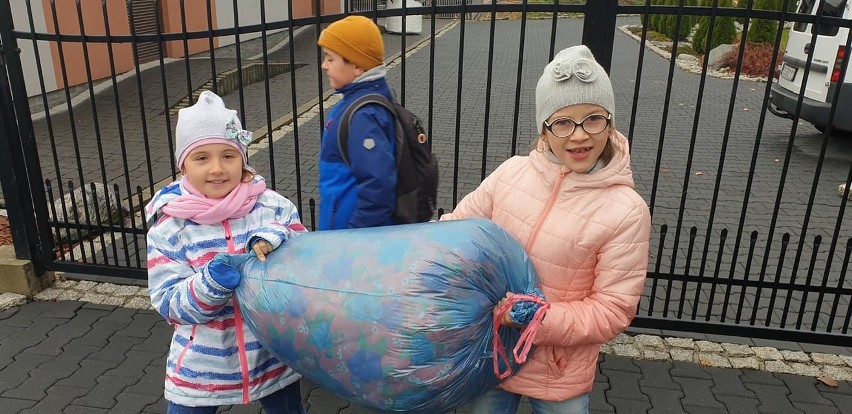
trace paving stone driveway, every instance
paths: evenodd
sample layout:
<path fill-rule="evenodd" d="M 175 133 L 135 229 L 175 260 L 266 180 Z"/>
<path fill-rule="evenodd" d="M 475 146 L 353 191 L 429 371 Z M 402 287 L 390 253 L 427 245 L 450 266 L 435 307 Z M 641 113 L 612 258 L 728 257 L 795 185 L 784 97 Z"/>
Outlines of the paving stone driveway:
<path fill-rule="evenodd" d="M 51 414 L 56 413 L 164 413 L 163 384 L 166 357 L 172 329 L 156 312 L 72 301 L 36 301 L 0 312 L 0 406 L 3 413 Z M 655 362 L 602 354 L 590 401 L 591 413 L 852 413 L 852 383 L 842 380 L 837 388 L 827 387 L 811 377 L 757 371 L 706 367 L 688 362 Z M 336 397 L 308 381 L 303 381 L 302 391 L 309 413 L 323 414 L 340 413 L 349 414 L 373 412 Z M 260 413 L 259 404 L 235 406 L 222 411 L 230 413 Z M 530 414 L 529 406 L 525 403 L 519 413 Z M 456 413 L 467 413 L 463 407 Z"/>

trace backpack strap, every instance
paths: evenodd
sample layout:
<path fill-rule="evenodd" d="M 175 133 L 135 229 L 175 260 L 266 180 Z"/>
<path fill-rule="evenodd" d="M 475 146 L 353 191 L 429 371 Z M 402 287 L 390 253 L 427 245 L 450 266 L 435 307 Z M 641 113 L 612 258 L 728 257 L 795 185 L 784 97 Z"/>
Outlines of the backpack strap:
<path fill-rule="evenodd" d="M 377 93 L 372 93 L 361 96 L 351 103 L 344 111 L 340 118 L 338 129 L 338 136 L 337 138 L 339 150 L 344 161 L 348 165 L 350 165 L 348 150 L 349 133 L 351 120 L 355 112 L 365 105 L 370 104 L 379 104 L 386 108 L 392 115 L 395 121 L 395 129 L 396 135 L 399 135 L 400 129 L 398 117 L 393 103 L 384 96 Z"/>

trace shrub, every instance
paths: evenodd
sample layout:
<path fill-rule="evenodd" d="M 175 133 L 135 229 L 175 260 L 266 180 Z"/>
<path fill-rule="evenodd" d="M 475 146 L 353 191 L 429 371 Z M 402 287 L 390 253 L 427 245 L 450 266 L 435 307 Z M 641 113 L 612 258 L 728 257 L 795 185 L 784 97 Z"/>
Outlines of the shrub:
<path fill-rule="evenodd" d="M 760 77 L 766 77 L 770 72 L 774 78 L 778 76 L 778 68 L 782 61 L 783 55 L 779 53 L 775 62 L 772 62 L 773 48 L 773 44 L 761 43 L 747 43 L 742 63 L 741 73 L 751 76 Z M 732 71 L 736 71 L 737 60 L 739 53 L 739 45 L 721 58 L 720 65 Z"/>
<path fill-rule="evenodd" d="M 681 18 L 681 24 L 676 37 L 675 29 L 677 26 L 677 14 L 654 14 L 649 17 L 648 29 L 665 35 L 672 39 L 678 37 L 680 39 L 686 39 L 690 33 L 697 20 L 695 16 L 683 15 Z M 681 0 L 652 0 L 652 5 L 663 5 L 678 6 Z M 698 0 L 684 0 L 684 6 L 694 6 L 698 4 Z"/>
<path fill-rule="evenodd" d="M 746 9 L 748 5 L 749 0 L 737 0 L 736 3 L 736 7 L 742 9 Z M 736 17 L 735 19 L 737 23 L 743 24 L 744 22 L 744 17 Z"/>
<path fill-rule="evenodd" d="M 687 15 L 683 15 L 682 20 L 680 34 L 680 39 L 686 39 L 690 35 L 693 27 L 698 21 L 697 16 Z M 698 6 L 698 0 L 684 0 L 684 6 Z"/>
<path fill-rule="evenodd" d="M 693 48 L 700 54 L 704 54 L 704 50 L 709 24 L 704 20 L 708 19 L 706 17 L 702 17 L 699 21 L 699 25 L 697 30 L 692 39 L 692 44 Z"/>
<path fill-rule="evenodd" d="M 664 30 L 662 30 L 662 21 L 665 16 L 658 14 L 652 14 L 649 19 L 649 29 L 655 31 L 659 33 L 664 33 Z M 665 3 L 665 0 L 652 0 L 652 5 L 661 5 Z"/>
<path fill-rule="evenodd" d="M 755 43 L 774 43 L 776 37 L 778 26 L 776 21 L 761 19 L 753 19 L 750 25 L 747 37 L 748 41 Z"/>
<path fill-rule="evenodd" d="M 701 18 L 698 29 L 693 38 L 693 48 L 699 53 L 705 53 L 720 45 L 729 43 L 736 34 L 736 30 L 733 18 L 727 17 L 716 17 L 715 22 L 715 26 L 713 32 L 713 38 L 710 43 L 709 48 L 705 49 L 707 38 L 710 26 L 710 17 L 706 16 Z M 719 0 L 718 7 L 731 7 L 731 0 Z"/>
<path fill-rule="evenodd" d="M 676 37 L 675 34 L 675 29 L 677 26 L 677 14 L 653 14 L 649 19 L 649 29 L 666 35 L 671 39 L 677 37 L 680 39 L 686 39 L 689 35 L 696 21 L 694 16 L 684 15 L 681 18 L 681 24 Z M 681 0 L 652 0 L 652 5 L 661 5 L 678 6 Z M 697 0 L 684 0 L 684 6 L 697 5 Z"/>
<path fill-rule="evenodd" d="M 671 38 L 685 39 L 690 35 L 692 24 L 692 16 L 682 14 L 679 28 L 677 25 L 677 14 L 667 15 L 666 34 Z M 668 5 L 677 6 L 680 4 L 680 0 L 668 0 Z M 684 6 L 688 6 L 695 1 L 684 0 Z M 678 29 L 677 33 L 674 32 Z"/>
<path fill-rule="evenodd" d="M 761 19 L 752 19 L 748 33 L 748 41 L 756 43 L 774 43 L 777 31 L 778 25 L 777 21 Z M 756 0 L 754 7 L 756 9 L 780 11 L 784 4 L 778 0 Z"/>

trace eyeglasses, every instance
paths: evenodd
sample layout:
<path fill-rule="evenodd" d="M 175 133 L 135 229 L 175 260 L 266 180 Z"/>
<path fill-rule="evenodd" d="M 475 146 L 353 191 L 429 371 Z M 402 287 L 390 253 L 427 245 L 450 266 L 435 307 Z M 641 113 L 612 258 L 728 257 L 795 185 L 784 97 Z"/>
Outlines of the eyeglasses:
<path fill-rule="evenodd" d="M 568 117 L 563 117 L 555 119 L 549 122 L 544 122 L 544 127 L 555 136 L 561 138 L 568 138 L 574 131 L 578 125 L 587 133 L 591 135 L 595 135 L 600 133 L 610 126 L 612 115 L 592 114 L 585 117 L 582 121 L 578 122 Z"/>

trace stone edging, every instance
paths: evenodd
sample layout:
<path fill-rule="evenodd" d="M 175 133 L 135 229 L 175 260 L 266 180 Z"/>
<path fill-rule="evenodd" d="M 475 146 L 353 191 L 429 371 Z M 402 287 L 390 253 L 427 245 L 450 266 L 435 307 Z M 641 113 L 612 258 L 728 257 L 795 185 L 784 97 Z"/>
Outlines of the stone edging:
<path fill-rule="evenodd" d="M 667 337 L 643 334 L 621 334 L 601 347 L 601 353 L 651 361 L 670 362 L 676 361 L 694 363 L 709 367 L 736 369 L 747 369 L 815 377 L 827 377 L 840 381 L 852 381 L 852 356 L 814 352 L 808 353 L 800 351 L 782 350 L 772 347 L 764 347 L 696 340 L 689 338 Z M 48 301 L 73 300 L 127 308 L 153 310 L 146 287 L 121 285 L 88 281 L 58 280 L 53 286 L 35 294 L 35 300 Z M 5 293 L 0 295 L 0 311 L 25 304 L 28 300 L 22 295 Z"/>
<path fill-rule="evenodd" d="M 643 334 L 635 335 L 621 334 L 600 348 L 602 353 L 628 357 L 635 359 L 666 362 L 678 361 L 696 363 L 703 366 L 720 368 L 747 369 L 816 377 L 828 377 L 835 380 L 852 381 L 852 356 L 814 352 L 808 353 L 802 351 L 780 350 L 774 347 L 752 346 L 740 344 L 720 343 L 703 340 L 695 340 L 690 338 L 664 337 Z"/>
<path fill-rule="evenodd" d="M 702 69 L 701 65 L 691 61 L 687 61 L 680 59 L 676 59 L 677 65 L 684 71 L 696 74 L 702 74 Z M 708 76 L 725 79 L 735 79 L 735 74 L 728 70 L 714 70 L 708 67 L 706 74 Z M 671 53 L 661 48 L 654 42 L 646 39 L 646 47 L 669 61 L 671 58 Z M 628 36 L 641 43 L 641 38 L 630 31 L 629 28 L 636 25 L 624 25 L 617 28 Z M 767 82 L 766 77 L 755 77 L 744 74 L 740 74 L 740 80 L 745 80 L 757 82 Z"/>
<path fill-rule="evenodd" d="M 153 310 L 147 287 L 127 285 L 120 285 L 109 283 L 100 283 L 89 281 L 57 280 L 52 286 L 34 295 L 34 300 L 45 301 L 59 301 L 70 300 L 135 309 L 144 309 Z"/>

